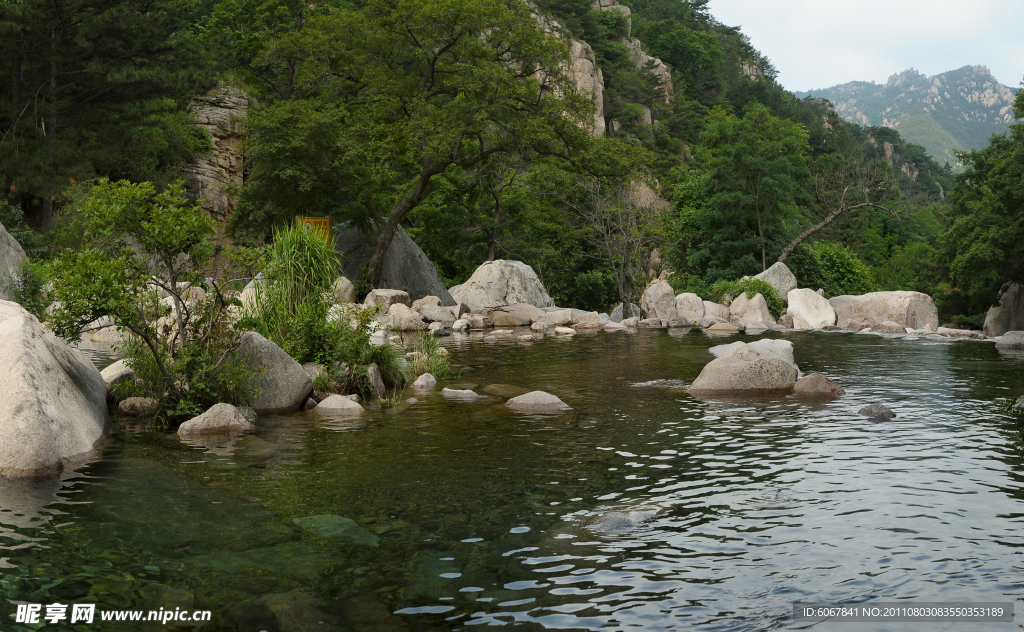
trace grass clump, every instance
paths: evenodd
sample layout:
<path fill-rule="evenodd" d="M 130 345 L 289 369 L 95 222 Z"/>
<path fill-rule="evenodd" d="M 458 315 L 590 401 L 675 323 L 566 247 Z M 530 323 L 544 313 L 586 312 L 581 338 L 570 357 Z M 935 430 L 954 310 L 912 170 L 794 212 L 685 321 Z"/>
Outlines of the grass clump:
<path fill-rule="evenodd" d="M 417 376 L 425 373 L 429 373 L 439 380 L 451 376 L 451 369 L 447 350 L 441 345 L 435 335 L 423 334 L 417 338 L 414 349 L 416 353 L 411 364 L 412 374 Z"/>

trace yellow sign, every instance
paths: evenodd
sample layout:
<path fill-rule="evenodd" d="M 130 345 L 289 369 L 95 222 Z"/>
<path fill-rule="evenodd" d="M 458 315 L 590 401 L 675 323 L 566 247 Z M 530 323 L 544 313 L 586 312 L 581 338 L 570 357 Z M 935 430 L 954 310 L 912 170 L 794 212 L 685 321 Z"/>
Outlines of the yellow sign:
<path fill-rule="evenodd" d="M 296 230 L 315 231 L 321 233 L 326 240 L 330 241 L 332 237 L 331 217 L 308 217 L 296 216 Z"/>

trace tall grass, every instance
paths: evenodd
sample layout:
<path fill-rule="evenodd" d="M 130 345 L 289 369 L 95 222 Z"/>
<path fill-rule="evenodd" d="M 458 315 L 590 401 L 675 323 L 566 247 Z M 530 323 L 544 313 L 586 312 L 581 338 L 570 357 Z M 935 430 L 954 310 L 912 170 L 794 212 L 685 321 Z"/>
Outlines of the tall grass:
<path fill-rule="evenodd" d="M 450 376 L 451 372 L 447 351 L 439 343 L 437 338 L 429 334 L 422 334 L 416 339 L 415 350 L 419 354 L 414 357 L 412 364 L 412 373 L 417 376 L 425 373 L 429 373 L 439 380 Z"/>

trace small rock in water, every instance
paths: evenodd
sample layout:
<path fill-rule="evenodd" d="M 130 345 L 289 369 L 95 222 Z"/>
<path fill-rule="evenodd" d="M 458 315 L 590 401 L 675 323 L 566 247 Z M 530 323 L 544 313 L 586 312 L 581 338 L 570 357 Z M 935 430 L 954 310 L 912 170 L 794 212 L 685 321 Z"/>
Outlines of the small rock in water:
<path fill-rule="evenodd" d="M 293 519 L 294 523 L 303 529 L 319 537 L 344 539 L 353 543 L 374 547 L 378 547 L 381 539 L 376 535 L 359 526 L 356 522 L 349 518 L 341 516 L 327 514 L 302 517 Z"/>
<path fill-rule="evenodd" d="M 625 511 L 614 511 L 603 514 L 594 522 L 586 526 L 589 530 L 612 535 L 620 535 L 630 532 L 647 520 L 654 517 L 659 513 L 660 509 L 655 507 L 639 507 L 634 509 Z"/>
<path fill-rule="evenodd" d="M 332 394 L 319 403 L 314 409 L 317 413 L 328 414 L 361 414 L 365 411 L 362 406 L 351 399 L 347 396 Z"/>
<path fill-rule="evenodd" d="M 534 336 L 528 334 L 522 335 L 517 337 L 517 342 L 523 344 L 529 344 L 534 342 L 535 340 Z"/>
<path fill-rule="evenodd" d="M 442 391 L 442 395 L 446 398 L 464 400 L 471 400 L 483 397 L 484 396 L 478 394 L 471 390 L 465 390 L 445 388 Z"/>
<path fill-rule="evenodd" d="M 129 397 L 119 403 L 118 408 L 120 414 L 131 417 L 136 417 L 141 416 L 155 410 L 158 403 L 156 399 L 143 397 Z"/>
<path fill-rule="evenodd" d="M 222 434 L 238 432 L 251 429 L 253 427 L 235 407 L 226 403 L 217 403 L 203 413 L 181 424 L 178 429 L 178 435 L 203 434 Z"/>
<path fill-rule="evenodd" d="M 506 398 L 511 398 L 526 394 L 529 390 L 525 388 L 507 384 L 492 384 L 482 387 L 483 392 L 493 395 Z"/>
<path fill-rule="evenodd" d="M 488 335 L 483 338 L 484 343 L 496 343 L 497 341 L 497 337 L 493 335 Z"/>
<path fill-rule="evenodd" d="M 556 326 L 554 329 L 556 335 L 573 335 L 577 333 L 575 329 L 567 327 L 560 326 Z"/>
<path fill-rule="evenodd" d="M 318 405 L 317 401 L 311 397 L 306 399 L 306 400 L 302 407 L 303 410 L 308 410 L 314 408 Z"/>
<path fill-rule="evenodd" d="M 418 389 L 432 389 L 436 384 L 436 379 L 431 373 L 425 373 L 421 375 L 413 382 L 412 387 Z"/>
<path fill-rule="evenodd" d="M 419 400 L 417 398 L 413 397 L 414 398 L 408 398 L 406 401 L 406 403 L 410 404 L 414 404 L 418 403 Z"/>
<path fill-rule="evenodd" d="M 798 396 L 809 397 L 836 397 L 846 394 L 843 388 L 820 373 L 813 373 L 804 376 L 797 381 L 794 387 L 794 394 Z"/>
<path fill-rule="evenodd" d="M 506 406 L 510 408 L 527 411 L 557 411 L 570 409 L 569 407 L 557 397 L 548 393 L 537 390 L 512 398 L 506 402 Z"/>
<path fill-rule="evenodd" d="M 894 418 L 896 414 L 886 407 L 878 403 L 874 403 L 860 409 L 858 412 L 862 415 L 873 418 L 888 419 Z"/>

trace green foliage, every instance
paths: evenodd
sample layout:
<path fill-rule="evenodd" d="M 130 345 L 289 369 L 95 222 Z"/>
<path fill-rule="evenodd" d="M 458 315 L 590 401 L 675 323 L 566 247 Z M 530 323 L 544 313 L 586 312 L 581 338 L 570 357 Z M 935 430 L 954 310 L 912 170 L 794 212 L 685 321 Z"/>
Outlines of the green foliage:
<path fill-rule="evenodd" d="M 747 277 L 732 281 L 719 280 L 710 286 L 705 297 L 707 300 L 728 305 L 743 292 L 749 300 L 760 293 L 766 301 L 769 311 L 777 317 L 781 315 L 784 308 L 782 300 L 775 288 L 765 281 L 751 277 Z"/>
<path fill-rule="evenodd" d="M 824 289 L 826 297 L 845 295 L 857 295 L 875 291 L 876 287 L 871 269 L 848 247 L 842 244 L 833 242 L 803 243 L 797 248 L 787 262 L 803 287 Z"/>
<path fill-rule="evenodd" d="M 969 297 L 968 314 L 987 308 L 994 302 L 1003 283 L 1024 281 L 1024 123 L 1011 126 L 1009 134 L 994 136 L 989 146 L 981 150 L 959 154 L 965 166 L 964 172 L 957 176 L 957 188 L 951 196 L 953 221 L 943 238 L 943 254 L 950 263 L 950 278 Z"/>
<path fill-rule="evenodd" d="M 443 379 L 452 375 L 447 350 L 441 346 L 437 338 L 429 334 L 422 334 L 417 337 L 414 350 L 419 354 L 414 357 L 412 364 L 412 374 L 417 376 L 428 372 L 437 379 Z"/>
<path fill-rule="evenodd" d="M 42 254 L 45 250 L 41 236 L 30 228 L 26 223 L 22 209 L 3 200 L 0 200 L 0 223 L 19 244 L 30 258 L 35 258 Z"/>
<path fill-rule="evenodd" d="M 228 305 L 216 282 L 206 286 L 209 292 L 200 292 L 212 253 L 212 221 L 204 211 L 184 198 L 182 183 L 157 192 L 153 184 L 99 181 L 82 204 L 85 246 L 79 251 L 66 250 L 52 263 L 54 298 L 58 303 L 47 325 L 65 339 L 76 340 L 87 323 L 109 315 L 129 338 L 124 353 L 143 378 L 142 383 L 130 388 L 159 400 L 157 415 L 171 420 L 191 416 L 219 401 L 243 402 L 252 397 L 257 371 L 235 356 L 239 336 L 227 314 Z M 158 290 L 171 298 L 172 310 L 159 303 Z M 157 325 L 162 317 L 168 330 L 163 334 Z"/>
<path fill-rule="evenodd" d="M 42 320 L 44 316 L 44 311 L 49 304 L 49 297 L 46 287 L 50 279 L 49 269 L 46 264 L 24 261 L 13 275 L 14 286 L 12 294 L 13 300 L 21 305 L 28 311 Z"/>

